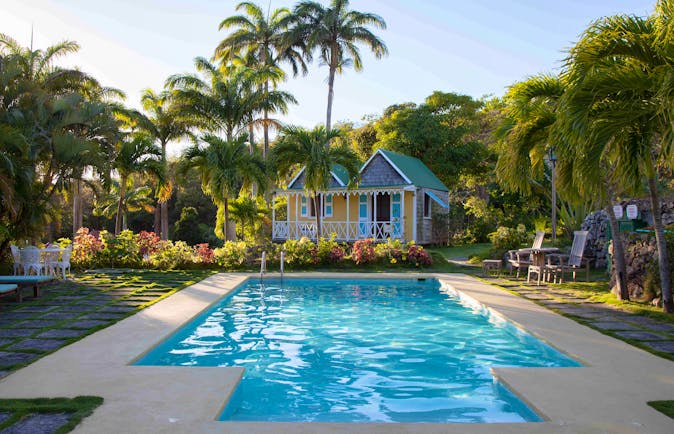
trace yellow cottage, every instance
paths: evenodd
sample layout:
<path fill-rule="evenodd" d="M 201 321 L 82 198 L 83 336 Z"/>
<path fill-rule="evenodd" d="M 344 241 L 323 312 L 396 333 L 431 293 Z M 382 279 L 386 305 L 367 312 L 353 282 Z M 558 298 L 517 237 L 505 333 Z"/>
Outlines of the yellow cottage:
<path fill-rule="evenodd" d="M 321 230 L 322 236 L 326 238 L 334 234 L 339 241 L 355 241 L 359 239 L 372 238 L 376 240 L 399 239 L 404 242 L 413 240 L 419 244 L 441 243 L 447 240 L 447 219 L 433 218 L 435 214 L 445 215 L 449 212 L 447 187 L 418 159 L 379 148 L 360 169 L 360 181 L 357 188 L 347 189 L 348 175 L 343 167 L 337 165 L 331 170 L 332 177 L 329 188 L 320 194 L 322 207 Z M 304 190 L 304 169 L 301 169 L 284 190 L 275 190 L 274 197 L 287 196 L 287 217 L 285 221 L 276 221 L 276 214 L 272 216 L 272 238 L 276 241 L 306 237 L 316 239 L 316 208 L 313 201 Z"/>

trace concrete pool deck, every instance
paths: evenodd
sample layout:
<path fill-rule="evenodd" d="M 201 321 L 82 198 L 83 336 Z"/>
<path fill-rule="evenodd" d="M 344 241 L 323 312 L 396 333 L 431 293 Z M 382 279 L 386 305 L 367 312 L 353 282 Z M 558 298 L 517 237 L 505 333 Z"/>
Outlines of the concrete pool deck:
<path fill-rule="evenodd" d="M 540 423 L 504 424 L 333 424 L 222 422 L 215 421 L 243 373 L 242 368 L 202 368 L 135 366 L 130 365 L 178 328 L 250 276 L 241 274 L 218 274 L 193 285 L 130 317 L 68 346 L 0 380 L 0 398 L 74 397 L 80 395 L 102 396 L 106 401 L 74 431 L 78 433 L 285 433 L 530 433 L 656 433 L 671 434 L 674 430 L 674 421 L 646 405 L 646 401 L 674 399 L 674 363 L 602 334 L 522 298 L 462 274 L 424 274 L 424 277 L 435 277 L 490 308 L 583 363 L 582 368 L 496 368 L 493 372 L 547 421 Z M 417 275 L 383 273 L 379 274 L 301 273 L 298 277 L 381 278 L 413 278 Z"/>

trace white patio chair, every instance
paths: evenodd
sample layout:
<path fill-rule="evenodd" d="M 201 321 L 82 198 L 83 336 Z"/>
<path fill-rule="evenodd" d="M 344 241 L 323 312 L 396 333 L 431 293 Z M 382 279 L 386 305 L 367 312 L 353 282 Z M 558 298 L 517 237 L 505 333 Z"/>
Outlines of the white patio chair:
<path fill-rule="evenodd" d="M 54 271 L 59 270 L 62 274 L 64 281 L 66 278 L 66 270 L 67 268 L 69 275 L 71 266 L 70 261 L 72 250 L 72 245 L 70 245 L 65 248 L 62 254 L 61 260 L 53 263 Z"/>
<path fill-rule="evenodd" d="M 20 252 L 19 248 L 15 245 L 11 244 L 10 247 L 13 259 L 13 275 L 17 275 L 22 268 L 23 268 L 21 258 Z"/>
<path fill-rule="evenodd" d="M 47 248 L 47 249 L 42 250 L 42 258 L 41 258 L 43 265 L 45 273 L 51 275 L 55 275 L 55 265 L 59 260 L 60 253 L 60 249 Z"/>
<path fill-rule="evenodd" d="M 29 275 L 33 270 L 37 275 L 41 275 L 44 270 L 44 264 L 40 261 L 41 253 L 37 247 L 33 246 L 30 246 L 20 250 L 21 260 L 24 271 L 24 275 Z"/>

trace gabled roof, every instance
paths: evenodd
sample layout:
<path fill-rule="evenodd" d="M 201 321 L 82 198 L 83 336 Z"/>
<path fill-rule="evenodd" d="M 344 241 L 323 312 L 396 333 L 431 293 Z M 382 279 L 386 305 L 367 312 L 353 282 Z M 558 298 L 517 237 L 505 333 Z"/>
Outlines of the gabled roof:
<path fill-rule="evenodd" d="M 362 173 L 375 155 L 379 154 L 407 181 L 411 184 L 417 187 L 429 188 L 444 191 L 448 191 L 448 189 L 426 165 L 419 159 L 383 149 L 378 149 L 363 166 L 360 172 Z"/>
<path fill-rule="evenodd" d="M 348 173 L 346 169 L 342 166 L 338 164 L 332 166 L 331 172 L 330 172 L 333 178 L 340 186 L 345 187 L 348 185 L 349 181 Z M 288 184 L 288 189 L 300 189 L 293 186 L 301 176 L 304 171 L 305 171 L 305 167 L 302 167 L 298 172 Z"/>

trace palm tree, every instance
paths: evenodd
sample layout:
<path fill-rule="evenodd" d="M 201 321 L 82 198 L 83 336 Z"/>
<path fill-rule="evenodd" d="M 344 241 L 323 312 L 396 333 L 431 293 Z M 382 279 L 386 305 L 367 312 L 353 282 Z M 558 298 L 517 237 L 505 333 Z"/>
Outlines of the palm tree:
<path fill-rule="evenodd" d="M 259 221 L 266 216 L 266 209 L 259 204 L 256 198 L 246 195 L 242 195 L 238 198 L 230 202 L 230 214 L 232 219 L 240 223 L 241 227 L 241 238 L 244 239 L 246 234 L 245 230 L 248 223 L 254 231 L 256 221 Z"/>
<path fill-rule="evenodd" d="M 280 63 L 289 63 L 296 77 L 300 71 L 307 74 L 307 67 L 304 61 L 301 48 L 298 43 L 293 44 L 287 28 L 294 18 L 287 8 L 276 9 L 265 15 L 261 7 L 251 2 L 241 2 L 236 7 L 236 11 L 244 11 L 246 15 L 237 15 L 226 18 L 219 24 L 219 30 L 226 29 L 235 30 L 219 43 L 215 51 L 215 57 L 228 64 L 236 55 L 244 60 L 244 66 L 277 73 L 273 76 L 269 76 L 264 79 L 262 85 L 264 94 L 268 96 L 270 91 L 270 82 L 275 87 L 277 82 L 285 78 L 283 72 L 280 68 Z M 269 147 L 269 127 L 274 125 L 269 118 L 269 114 L 278 111 L 285 113 L 286 107 L 266 103 L 263 108 L 263 135 L 264 139 L 263 156 L 266 160 Z M 286 102 L 296 103 L 293 99 Z M 253 141 L 252 133 L 249 140 Z"/>
<path fill-rule="evenodd" d="M 112 165 L 118 174 L 119 178 L 119 195 L 116 214 L 115 234 L 119 234 L 122 229 L 123 216 L 125 215 L 125 202 L 132 178 L 135 174 L 152 176 L 161 182 L 164 180 L 165 168 L 162 159 L 162 152 L 160 148 L 154 144 L 152 138 L 144 135 L 137 134 L 129 140 L 125 140 L 121 141 Z"/>
<path fill-rule="evenodd" d="M 310 131 L 297 127 L 290 126 L 283 129 L 275 147 L 274 146 L 272 160 L 281 177 L 284 177 L 300 167 L 304 167 L 305 185 L 305 190 L 313 199 L 316 211 L 317 238 L 321 238 L 321 209 L 319 197 L 319 192 L 324 191 L 328 188 L 331 177 L 331 171 L 334 165 L 341 165 L 346 169 L 351 185 L 356 181 L 359 171 L 359 159 L 353 150 L 347 146 L 330 146 L 331 142 L 342 134 L 338 129 L 327 130 L 321 126 L 317 127 Z"/>
<path fill-rule="evenodd" d="M 577 162 L 583 153 L 583 137 L 579 136 L 571 137 L 572 128 L 562 129 L 560 134 L 560 123 L 567 119 L 561 101 L 567 93 L 567 85 L 562 77 L 545 74 L 535 76 L 511 86 L 506 96 L 505 116 L 494 134 L 501 147 L 495 170 L 499 181 L 507 190 L 530 194 L 533 186 L 538 190 L 548 193 L 539 182 L 544 176 L 546 155 L 554 151 L 559 158 L 558 167 L 551 167 L 551 181 L 560 186 L 567 199 L 582 205 L 593 203 L 606 207 L 614 241 L 614 261 L 618 275 L 617 284 L 619 298 L 626 300 L 630 299 L 626 281 L 626 268 L 622 241 L 617 222 L 612 210 L 612 204 L 615 197 L 613 184 L 605 175 L 607 171 L 593 171 L 599 175 L 592 184 L 588 180 L 578 182 L 584 175 Z M 604 186 L 609 187 L 609 194 L 598 194 Z M 568 207 L 561 203 L 560 210 L 568 211 Z M 558 172 L 562 174 L 559 180 L 555 179 Z"/>
<path fill-rule="evenodd" d="M 140 97 L 143 108 L 148 114 L 147 116 L 136 116 L 134 120 L 137 126 L 146 132 L 158 142 L 161 148 L 163 162 L 165 169 L 168 167 L 166 150 L 168 143 L 189 136 L 193 121 L 187 117 L 185 112 L 178 107 L 168 91 L 164 91 L 157 93 L 150 89 L 145 89 Z M 160 233 L 161 239 L 167 240 L 169 224 L 168 219 L 168 200 L 172 193 L 172 184 L 168 181 L 160 190 L 158 202 L 155 212 L 155 232 Z"/>
<path fill-rule="evenodd" d="M 212 134 L 206 134 L 201 137 L 201 141 L 206 144 L 205 149 L 196 144 L 184 151 L 178 173 L 185 175 L 192 167 L 200 172 L 203 192 L 210 196 L 218 209 L 215 232 L 218 237 L 229 241 L 229 201 L 237 197 L 241 189 L 253 183 L 263 187 L 266 181 L 264 162 L 255 154 L 247 153 L 246 135 L 241 135 L 231 141 L 224 140 Z"/>
<path fill-rule="evenodd" d="M 125 196 L 123 200 L 122 221 L 122 230 L 128 229 L 127 224 L 127 217 L 128 213 L 143 210 L 149 213 L 154 212 L 154 193 L 152 188 L 146 185 L 142 186 L 127 188 Z M 96 216 L 103 216 L 111 219 L 117 215 L 120 195 L 120 184 L 115 179 L 112 183 L 109 193 L 98 196 L 94 203 L 93 214 Z"/>
<path fill-rule="evenodd" d="M 670 262 L 666 247 L 658 189 L 658 164 L 665 161 L 670 167 L 674 152 L 671 141 L 672 126 L 666 108 L 670 102 L 662 104 L 662 89 L 674 70 L 669 44 L 660 44 L 672 26 L 670 1 L 661 0 L 653 16 L 645 18 L 621 15 L 603 18 L 590 25 L 576 45 L 571 50 L 567 62 L 570 90 L 568 100 L 569 125 L 588 131 L 586 171 L 602 169 L 596 162 L 601 154 L 611 162 L 615 177 L 625 189 L 636 190 L 642 187 L 645 177 L 651 205 L 659 264 L 659 268 L 664 311 L 674 313 L 670 275 Z"/>
<path fill-rule="evenodd" d="M 386 29 L 386 22 L 379 16 L 372 13 L 365 13 L 349 10 L 349 0 L 332 0 L 329 7 L 325 7 L 319 3 L 311 1 L 303 1 L 296 5 L 294 12 L 298 20 L 298 24 L 295 29 L 295 38 L 305 42 L 309 59 L 311 51 L 318 50 L 320 61 L 329 67 L 328 84 L 328 96 L 326 122 L 326 130 L 330 130 L 335 74 L 343 72 L 343 68 L 353 65 L 355 71 L 362 71 L 363 64 L 357 44 L 364 44 L 372 51 L 376 58 L 380 58 L 388 54 L 388 50 L 383 41 L 369 30 L 367 26 L 373 26 L 380 29 Z"/>

